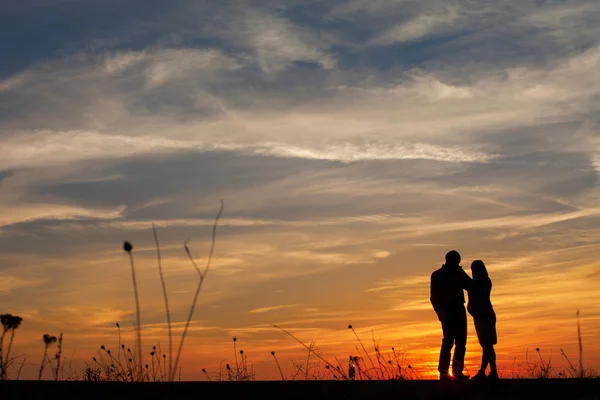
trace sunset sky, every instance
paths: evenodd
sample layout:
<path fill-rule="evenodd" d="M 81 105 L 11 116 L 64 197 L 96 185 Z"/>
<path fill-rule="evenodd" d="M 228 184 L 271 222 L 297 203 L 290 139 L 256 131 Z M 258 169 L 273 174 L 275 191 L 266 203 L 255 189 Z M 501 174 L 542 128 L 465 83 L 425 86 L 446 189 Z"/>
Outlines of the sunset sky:
<path fill-rule="evenodd" d="M 73 370 L 82 370 L 102 346 L 117 348 L 117 321 L 124 339 L 133 349 L 135 310 L 128 256 L 122 249 L 124 239 L 133 243 L 140 293 L 144 353 L 159 341 L 165 350 L 167 331 L 151 224 L 157 226 L 176 337 L 181 333 L 198 278 L 183 249 L 185 239 L 201 267 L 206 262 L 214 219 L 223 198 L 225 207 L 218 229 L 214 261 L 200 296 L 182 358 L 182 380 L 203 379 L 202 368 L 215 373 L 222 361 L 233 363 L 232 337 L 253 362 L 258 380 L 280 377 L 270 353 L 275 350 L 286 374 L 292 375 L 292 360 L 303 358 L 302 346 L 271 325 L 276 324 L 318 347 L 327 359 L 357 354 L 351 323 L 369 348 L 374 334 L 386 354 L 393 345 L 427 378 L 436 367 L 442 330 L 429 302 L 429 275 L 443 263 L 446 251 L 457 249 L 469 274 L 471 260 L 483 259 L 493 282 L 492 300 L 498 316 L 498 357 L 506 375 L 540 351 L 558 367 L 564 363 L 560 350 L 578 360 L 576 310 L 580 310 L 585 365 L 600 370 L 600 36 L 600 1 L 468 0 L 218 0 L 0 0 L 0 312 L 24 317 L 12 349 L 28 358 L 22 377 L 36 377 L 43 351 L 42 334 L 64 334 L 64 352 Z M 478 370 L 480 351 L 470 317 L 466 364 L 471 375 Z"/>

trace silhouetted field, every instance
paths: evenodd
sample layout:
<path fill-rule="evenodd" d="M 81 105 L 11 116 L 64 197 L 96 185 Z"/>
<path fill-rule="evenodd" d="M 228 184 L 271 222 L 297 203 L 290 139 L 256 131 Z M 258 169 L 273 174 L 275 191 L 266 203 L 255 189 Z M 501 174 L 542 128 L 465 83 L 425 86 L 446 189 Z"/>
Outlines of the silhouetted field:
<path fill-rule="evenodd" d="M 506 399 L 517 400 L 545 399 L 592 400 L 600 399 L 600 379 L 558 379 L 518 380 L 502 380 L 492 383 L 425 381 L 307 381 L 211 382 L 122 383 L 118 382 L 20 381 L 8 381 L 0 382 L 0 391 L 3 399 L 119 399 L 123 398 L 164 399 L 200 398 L 205 399 L 255 398 L 300 399 L 449 399 Z"/>
<path fill-rule="evenodd" d="M 174 347 L 168 298 L 162 270 L 162 262 L 157 230 L 152 226 L 157 252 L 157 262 L 163 290 L 169 342 L 164 352 L 159 343 L 143 352 L 140 312 L 132 244 L 125 241 L 122 248 L 128 255 L 132 274 L 137 322 L 135 326 L 136 344 L 130 348 L 122 340 L 120 323 L 116 323 L 119 345 L 115 350 L 101 344 L 95 357 L 82 370 L 65 368 L 66 359 L 62 352 L 63 336 L 42 335 L 43 355 L 36 381 L 19 380 L 27 355 L 16 355 L 12 347 L 16 331 L 24 320 L 20 316 L 9 314 L 0 315 L 2 330 L 0 336 L 0 400 L 16 398 L 122 398 L 134 396 L 170 398 L 200 397 L 207 398 L 227 398 L 231 396 L 275 396 L 285 398 L 335 398 L 346 399 L 359 398 L 522 399 L 600 399 L 600 374 L 583 364 L 583 348 L 578 310 L 577 315 L 577 338 L 579 346 L 579 362 L 573 363 L 561 348 L 561 354 L 567 365 L 553 366 L 551 355 L 547 358 L 538 347 L 530 360 L 527 352 L 525 362 L 517 365 L 515 357 L 510 371 L 500 370 L 501 380 L 443 382 L 423 379 L 438 375 L 432 366 L 425 364 L 429 371 L 425 372 L 411 365 L 402 352 L 392 347 L 383 352 L 373 334 L 372 350 L 369 351 L 351 324 L 347 326 L 356 338 L 355 353 L 347 358 L 325 357 L 312 340 L 308 345 L 284 328 L 272 325 L 299 343 L 304 352 L 304 359 L 293 361 L 294 370 L 284 373 L 275 350 L 270 353 L 281 377 L 281 381 L 257 381 L 253 365 L 235 337 L 232 340 L 233 359 L 217 370 L 201 369 L 208 382 L 181 382 L 181 366 L 179 362 L 188 328 L 192 320 L 200 291 L 210 267 L 215 246 L 216 230 L 223 208 L 222 202 L 213 227 L 211 247 L 203 271 L 199 268 L 185 241 L 183 248 L 198 276 L 198 284 L 176 353 Z M 51 375 L 52 381 L 44 381 Z"/>

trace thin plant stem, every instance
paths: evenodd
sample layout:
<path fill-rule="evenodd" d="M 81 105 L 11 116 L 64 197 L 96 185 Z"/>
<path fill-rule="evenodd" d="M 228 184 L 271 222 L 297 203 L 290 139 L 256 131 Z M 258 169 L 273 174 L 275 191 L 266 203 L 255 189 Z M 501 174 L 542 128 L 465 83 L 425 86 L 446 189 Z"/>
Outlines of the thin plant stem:
<path fill-rule="evenodd" d="M 176 358 L 174 364 L 174 368 L 171 372 L 170 380 L 173 380 L 176 371 L 178 367 L 182 349 L 184 342 L 194 311 L 202 286 L 211 264 L 215 246 L 216 238 L 216 229 L 224 208 L 224 203 L 221 199 L 221 204 L 213 226 L 211 247 L 206 266 L 203 273 L 196 267 L 197 270 L 200 275 L 200 279 L 198 283 L 190 309 L 184 330 L 182 334 Z M 186 243 L 184 246 L 188 254 L 190 254 Z"/>
<path fill-rule="evenodd" d="M 337 370 L 343 374 L 343 378 L 345 379 L 349 379 L 345 373 L 344 372 L 343 373 L 344 369 L 342 365 L 337 357 L 335 357 L 336 363 L 339 365 L 336 368 Z"/>
<path fill-rule="evenodd" d="M 48 347 L 47 343 L 45 346 L 45 348 L 43 358 L 40 368 L 38 378 L 38 380 L 41 380 L 42 375 L 46 360 L 47 351 Z"/>
<path fill-rule="evenodd" d="M 381 372 L 381 379 L 384 379 L 385 375 L 383 371 L 387 370 L 387 366 L 381 362 L 382 355 L 379 349 L 379 343 L 376 342 L 373 329 L 372 330 L 372 338 L 374 349 L 376 353 L 377 359 L 379 366 L 378 371 Z"/>
<path fill-rule="evenodd" d="M 121 337 L 120 324 L 118 323 L 116 323 L 116 325 L 118 329 L 118 349 L 117 358 L 120 365 L 121 344 Z"/>
<path fill-rule="evenodd" d="M 156 372 L 155 357 L 154 359 L 155 353 L 153 353 L 152 356 L 152 379 L 155 383 L 156 381 Z"/>
<path fill-rule="evenodd" d="M 309 367 L 311 351 L 309 350 L 307 353 L 307 357 L 305 371 L 305 379 L 307 379 L 308 381 Z M 312 341 L 310 347 L 312 351 L 313 344 Z"/>
<path fill-rule="evenodd" d="M 282 331 L 298 342 L 300 344 L 306 349 L 309 351 L 311 351 L 310 347 L 308 346 L 299 339 L 292 334 L 286 330 L 276 325 L 272 325 L 276 328 Z M 318 358 L 331 368 L 332 370 L 336 371 L 337 369 L 334 365 L 329 362 L 324 358 L 317 353 L 314 353 L 317 358 Z M 341 373 L 344 377 L 345 379 L 346 375 L 342 370 Z"/>
<path fill-rule="evenodd" d="M 279 362 L 276 356 L 274 351 L 271 353 L 273 357 L 274 358 L 279 371 L 283 382 L 284 380 L 285 382 L 285 378 L 283 373 Z"/>
<path fill-rule="evenodd" d="M 48 364 L 49 364 L 53 375 L 54 375 L 54 369 L 52 367 L 52 361 L 49 356 L 49 355 L 46 354 L 47 365 Z"/>
<path fill-rule="evenodd" d="M 568 364 L 572 374 L 575 374 L 572 376 L 578 376 L 579 374 L 578 370 L 577 369 L 572 363 L 562 348 L 561 350 L 561 354 L 566 360 Z"/>
<path fill-rule="evenodd" d="M 170 312 L 167 293 L 166 286 L 163 274 L 162 267 L 162 262 L 160 249 L 157 232 L 154 224 L 152 225 L 155 242 L 156 243 L 157 257 L 159 272 L 162 288 L 165 304 L 165 309 L 167 322 L 168 326 L 169 348 L 168 357 L 169 355 L 169 376 L 171 375 L 172 365 L 172 349 L 173 345 L 172 340 L 172 332 Z"/>
<path fill-rule="evenodd" d="M 16 380 L 19 380 L 21 373 L 22 370 L 26 362 L 26 357 L 22 362 L 18 370 L 17 369 L 17 373 Z"/>
<path fill-rule="evenodd" d="M 117 374 L 124 374 L 124 369 L 122 365 L 119 360 L 112 355 L 109 351 L 105 350 L 104 350 L 108 355 L 112 365 L 113 363 L 116 367 Z M 104 357 L 103 355 L 102 353 L 102 357 Z M 120 354 L 120 352 L 117 353 Z"/>
<path fill-rule="evenodd" d="M 515 369 L 516 355 L 513 360 L 512 369 L 511 378 L 514 379 L 515 375 Z"/>
<path fill-rule="evenodd" d="M 212 381 L 206 370 L 207 369 L 204 369 L 202 370 L 206 377 L 207 377 L 208 381 Z"/>
<path fill-rule="evenodd" d="M 371 357 L 367 351 L 359 336 L 358 336 L 356 332 L 352 326 L 350 326 L 350 328 L 356 337 L 364 352 L 367 356 L 372 366 L 373 370 L 374 370 L 377 372 L 378 372 L 375 366 Z"/>
<path fill-rule="evenodd" d="M 204 277 L 203 276 L 202 272 L 197 265 L 191 253 L 187 244 L 189 241 L 189 239 L 187 239 L 184 243 L 184 248 L 187 255 L 191 263 L 197 272 L 200 278 Z"/>
<path fill-rule="evenodd" d="M 140 307 L 136 276 L 135 272 L 134 261 L 132 251 L 128 251 L 130 262 L 132 274 L 132 278 L 136 309 L 137 326 L 136 324 L 137 338 L 138 356 L 139 374 L 141 375 L 143 372 L 142 351 L 141 326 Z"/>
<path fill-rule="evenodd" d="M 2 367 L 5 369 L 3 371 L 5 375 L 7 372 L 6 370 L 8 366 L 8 362 L 10 358 L 10 354 L 15 334 L 15 329 L 13 328 L 12 330 L 10 339 L 9 344 L 7 348 L 6 359 L 5 361 L 6 365 Z M 1 358 L 0 357 L 0 362 L 2 362 Z"/>
<path fill-rule="evenodd" d="M 236 345 L 236 338 L 234 338 L 233 341 L 234 352 L 234 356 L 236 364 L 236 371 L 239 375 L 239 371 L 240 367 L 238 361 Z"/>
<path fill-rule="evenodd" d="M 577 310 L 577 331 L 578 335 L 579 353 L 579 364 L 580 370 L 579 372 L 580 378 L 584 378 L 583 354 L 583 350 L 581 333 L 580 318 L 580 312 L 581 311 Z"/>
<path fill-rule="evenodd" d="M 62 347 L 63 333 L 61 333 L 58 340 L 58 349 L 56 357 L 57 359 L 56 372 L 55 377 L 55 381 L 58 381 L 59 372 L 60 368 L 60 362 L 62 355 Z"/>
<path fill-rule="evenodd" d="M 5 379 L 7 364 L 8 366 L 9 352 L 8 350 L 6 357 L 6 361 L 4 360 L 3 355 L 3 345 L 4 337 L 7 331 L 6 329 L 3 329 L 2 335 L 0 335 L 0 380 L 1 380 Z M 13 332 L 14 334 L 14 329 Z"/>

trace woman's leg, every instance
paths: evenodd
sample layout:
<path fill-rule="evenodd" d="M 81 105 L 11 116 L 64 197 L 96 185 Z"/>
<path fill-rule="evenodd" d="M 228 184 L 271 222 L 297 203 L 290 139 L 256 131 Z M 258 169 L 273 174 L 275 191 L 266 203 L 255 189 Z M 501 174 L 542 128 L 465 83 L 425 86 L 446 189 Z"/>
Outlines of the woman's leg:
<path fill-rule="evenodd" d="M 482 345 L 482 360 L 480 370 L 480 372 L 484 373 L 487 368 L 487 367 L 490 362 L 490 357 L 489 353 L 490 347 L 489 345 Z M 493 347 L 492 350 L 493 352 Z"/>
<path fill-rule="evenodd" d="M 485 338 L 483 334 L 483 321 L 478 318 L 474 318 L 474 323 L 477 336 L 480 345 L 482 349 L 482 353 L 481 366 L 479 371 L 477 375 L 481 375 L 485 376 L 485 371 L 489 362 L 488 355 L 488 347 L 485 343 Z"/>
<path fill-rule="evenodd" d="M 490 365 L 491 373 L 497 375 L 496 359 L 496 355 L 493 344 L 492 346 L 491 344 L 489 347 L 489 356 L 488 361 Z"/>

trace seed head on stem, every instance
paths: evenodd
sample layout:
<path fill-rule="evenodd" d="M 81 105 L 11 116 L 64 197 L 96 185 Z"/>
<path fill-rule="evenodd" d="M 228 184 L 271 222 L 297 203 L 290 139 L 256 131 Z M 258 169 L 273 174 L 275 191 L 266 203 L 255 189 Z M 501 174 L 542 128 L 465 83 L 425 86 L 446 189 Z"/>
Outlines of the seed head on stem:
<path fill-rule="evenodd" d="M 123 249 L 128 253 L 130 262 L 135 301 L 136 309 L 136 313 L 137 323 L 136 328 L 137 334 L 138 360 L 139 370 L 140 376 L 143 372 L 142 351 L 140 311 L 139 299 L 135 269 L 132 251 L 133 247 L 131 243 L 126 240 L 123 245 Z"/>

